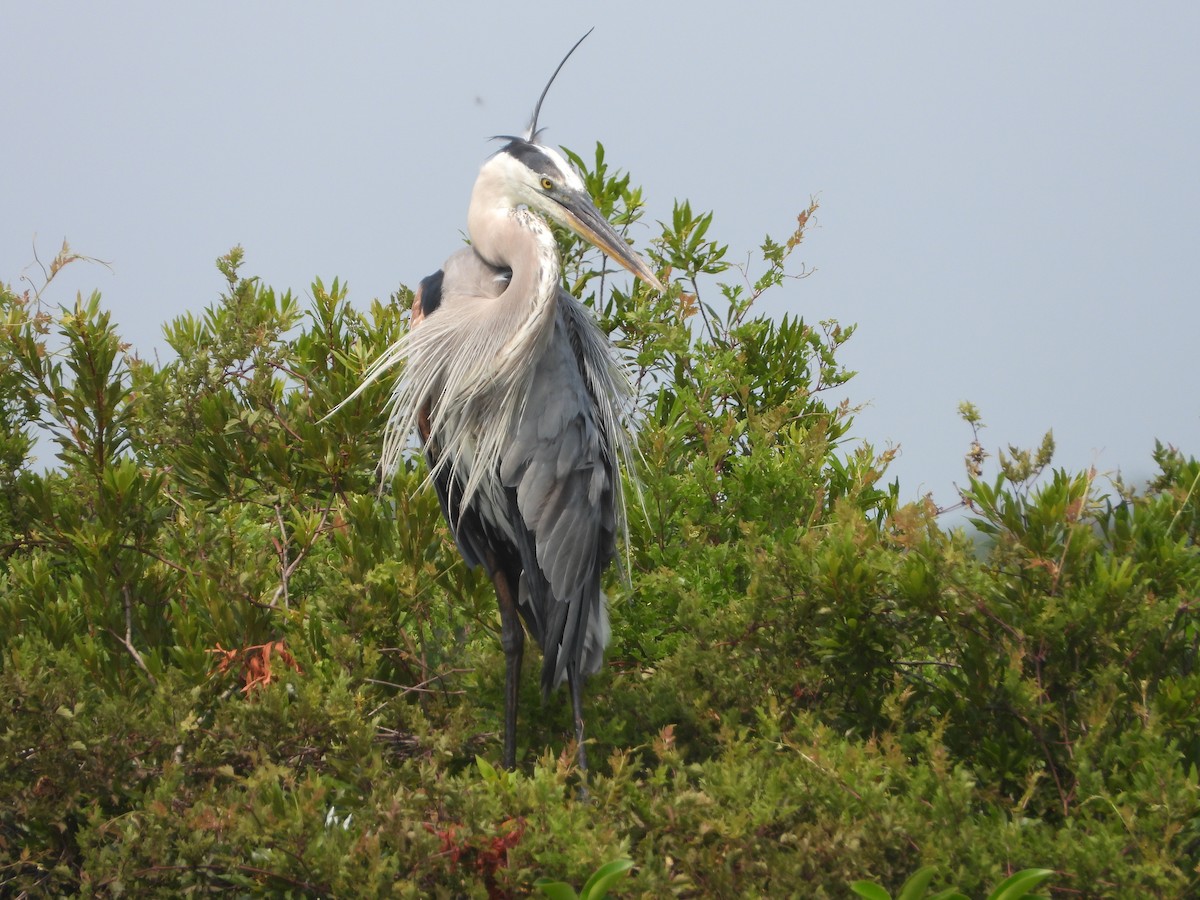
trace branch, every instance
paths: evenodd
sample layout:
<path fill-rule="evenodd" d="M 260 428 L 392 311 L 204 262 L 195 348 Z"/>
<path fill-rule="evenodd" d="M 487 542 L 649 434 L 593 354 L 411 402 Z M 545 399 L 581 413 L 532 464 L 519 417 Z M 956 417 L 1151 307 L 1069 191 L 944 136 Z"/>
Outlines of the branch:
<path fill-rule="evenodd" d="M 107 629 L 118 641 L 122 643 L 140 669 L 142 670 L 153 686 L 157 688 L 157 681 L 146 665 L 143 658 L 132 642 L 132 602 L 128 585 L 122 588 L 124 600 L 125 632 L 124 638 L 111 629 Z"/>
<path fill-rule="evenodd" d="M 395 688 L 402 694 L 412 692 L 439 693 L 459 695 L 466 694 L 466 690 L 450 690 L 434 691 L 427 687 L 432 683 L 454 674 L 470 673 L 474 669 L 466 668 L 464 669 L 451 669 L 435 675 L 416 685 L 405 686 L 382 680 L 369 678 L 363 679 L 369 683 Z"/>

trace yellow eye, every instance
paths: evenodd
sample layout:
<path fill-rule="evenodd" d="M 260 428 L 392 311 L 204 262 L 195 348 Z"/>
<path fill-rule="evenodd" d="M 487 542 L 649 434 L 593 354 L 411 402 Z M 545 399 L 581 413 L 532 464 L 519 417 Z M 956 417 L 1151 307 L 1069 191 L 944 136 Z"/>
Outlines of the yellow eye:
<path fill-rule="evenodd" d="M 541 180 L 541 186 L 543 190 L 549 191 L 554 187 L 554 183 L 551 179 L 547 177 L 543 177 Z"/>

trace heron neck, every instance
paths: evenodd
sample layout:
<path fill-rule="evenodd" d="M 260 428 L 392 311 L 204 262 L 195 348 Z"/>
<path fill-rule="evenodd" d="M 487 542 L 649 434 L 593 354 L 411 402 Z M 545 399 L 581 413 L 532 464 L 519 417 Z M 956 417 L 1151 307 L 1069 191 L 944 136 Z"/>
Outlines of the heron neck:
<path fill-rule="evenodd" d="M 528 210 L 502 207 L 484 212 L 473 211 L 468 217 L 468 228 L 476 254 L 490 265 L 511 270 L 512 275 L 508 285 L 495 302 L 495 313 L 511 336 L 505 350 L 516 350 L 518 346 L 536 343 L 549 332 L 549 326 L 553 323 L 561 270 L 557 245 L 549 228 L 541 218 Z"/>

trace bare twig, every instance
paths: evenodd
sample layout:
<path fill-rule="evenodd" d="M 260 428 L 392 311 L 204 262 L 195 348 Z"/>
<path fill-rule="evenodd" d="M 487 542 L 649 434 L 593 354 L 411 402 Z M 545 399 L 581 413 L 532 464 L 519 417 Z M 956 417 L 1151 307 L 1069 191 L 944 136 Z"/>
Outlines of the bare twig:
<path fill-rule="evenodd" d="M 1190 500 L 1200 480 L 1200 471 L 1198 471 L 1196 478 L 1194 478 L 1184 498 L 1179 507 L 1174 514 L 1168 527 L 1168 534 L 1172 532 L 1180 515 Z"/>
<path fill-rule="evenodd" d="M 474 669 L 467 668 L 463 669 L 451 669 L 433 676 L 415 685 L 405 686 L 383 680 L 367 678 L 366 682 L 383 686 L 395 688 L 403 695 L 410 692 L 439 693 L 457 695 L 466 694 L 465 690 L 432 690 L 428 686 L 434 682 L 455 674 L 471 673 Z"/>
<path fill-rule="evenodd" d="M 286 528 L 281 512 L 280 505 L 276 502 L 274 509 L 280 529 L 281 539 L 278 546 L 278 552 L 280 557 L 281 581 L 279 588 L 276 593 L 275 600 L 279 599 L 281 591 L 284 608 L 290 608 L 288 589 L 288 582 L 290 570 L 287 547 L 288 539 Z"/>
<path fill-rule="evenodd" d="M 122 643 L 140 669 L 142 670 L 153 686 L 157 687 L 157 681 L 146 665 L 143 658 L 132 642 L 132 598 L 127 585 L 123 589 L 125 623 L 126 627 L 124 638 L 112 629 L 108 630 L 116 639 Z"/>
<path fill-rule="evenodd" d="M 960 669 L 962 666 L 956 663 L 933 660 L 895 660 L 893 664 L 898 665 L 911 667 L 928 666 L 940 667 L 954 669 Z"/>
<path fill-rule="evenodd" d="M 42 295 L 59 271 L 67 265 L 76 261 L 83 261 L 99 264 L 112 271 L 111 263 L 107 261 L 72 252 L 65 238 L 59 252 L 50 263 L 48 268 L 41 260 L 38 254 L 35 234 L 32 241 L 32 250 L 34 261 L 28 268 L 35 264 L 42 271 L 42 284 L 39 288 L 30 277 L 23 273 L 20 279 L 30 285 L 35 303 L 40 309 Z"/>
<path fill-rule="evenodd" d="M 282 598 L 284 610 L 289 608 L 288 582 L 291 576 L 310 550 L 317 537 L 322 531 L 328 519 L 332 506 L 332 498 L 322 510 L 321 518 L 308 543 L 301 548 L 294 559 L 289 560 L 287 551 L 288 537 L 280 505 L 275 503 L 274 509 L 279 526 L 281 539 L 277 546 L 280 559 L 280 584 L 272 598 L 271 607 Z"/>

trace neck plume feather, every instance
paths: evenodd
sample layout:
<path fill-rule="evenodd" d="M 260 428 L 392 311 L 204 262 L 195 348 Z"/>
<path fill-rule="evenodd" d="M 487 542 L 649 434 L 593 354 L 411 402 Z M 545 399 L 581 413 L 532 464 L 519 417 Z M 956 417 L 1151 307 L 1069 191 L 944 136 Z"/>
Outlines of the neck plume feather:
<path fill-rule="evenodd" d="M 561 267 L 555 242 L 548 226 L 536 215 L 524 209 L 488 210 L 485 221 L 474 215 L 468 218 L 476 258 L 467 257 L 463 265 L 476 273 L 485 266 L 511 269 L 512 275 L 504 290 L 491 278 L 492 289 L 484 292 L 478 285 L 489 283 L 487 278 L 470 279 L 470 286 L 455 285 L 449 261 L 443 284 L 443 301 L 437 312 L 401 338 L 368 372 L 368 383 L 393 366 L 405 363 L 390 400 L 381 465 L 386 476 L 395 473 L 416 426 L 419 412 L 428 405 L 432 432 L 440 452 L 431 476 L 448 467 L 464 482 L 464 506 L 477 490 L 500 490 L 490 475 L 496 471 L 507 438 L 521 415 L 536 361 L 553 332 Z"/>

